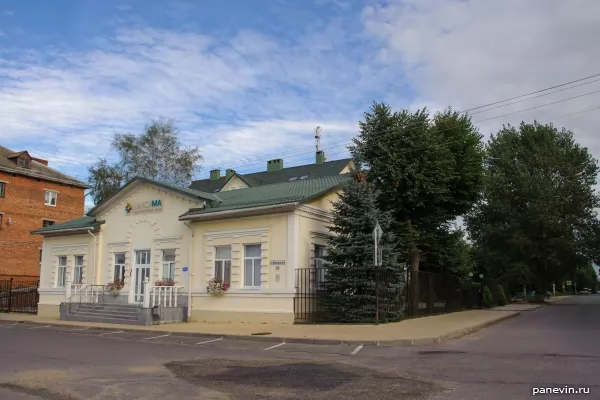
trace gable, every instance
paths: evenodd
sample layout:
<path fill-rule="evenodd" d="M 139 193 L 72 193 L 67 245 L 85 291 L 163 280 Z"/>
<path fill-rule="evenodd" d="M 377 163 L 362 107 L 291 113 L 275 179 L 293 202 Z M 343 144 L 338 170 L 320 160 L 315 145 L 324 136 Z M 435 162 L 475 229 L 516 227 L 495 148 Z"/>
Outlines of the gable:
<path fill-rule="evenodd" d="M 237 175 L 233 175 L 221 189 L 220 191 L 222 192 L 231 190 L 235 190 L 247 188 L 251 187 L 239 177 Z"/>
<path fill-rule="evenodd" d="M 177 220 L 178 216 L 185 212 L 191 208 L 204 206 L 204 200 L 198 199 L 192 199 L 186 196 L 148 184 L 140 183 L 123 190 L 101 209 L 94 214 L 96 218 L 105 221 L 107 225 L 113 225 L 134 218 L 142 216 L 151 216 L 154 218 L 165 218 L 172 221 Z"/>

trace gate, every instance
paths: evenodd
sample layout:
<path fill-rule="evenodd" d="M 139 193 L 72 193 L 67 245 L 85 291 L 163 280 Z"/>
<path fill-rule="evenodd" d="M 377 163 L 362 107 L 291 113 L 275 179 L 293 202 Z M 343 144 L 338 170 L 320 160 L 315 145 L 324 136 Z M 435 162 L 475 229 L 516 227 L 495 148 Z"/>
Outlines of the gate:
<path fill-rule="evenodd" d="M 8 312 L 27 313 L 37 313 L 39 297 L 38 289 L 39 285 L 39 281 L 17 281 L 12 278 L 9 280 L 0 280 L 0 311 Z"/>
<path fill-rule="evenodd" d="M 323 284 L 326 274 L 325 268 L 319 267 L 306 268 L 296 269 L 296 280 L 295 284 L 296 292 L 294 299 L 294 305 L 295 323 L 314 323 L 319 322 L 322 318 L 325 310 L 322 303 L 323 292 Z"/>

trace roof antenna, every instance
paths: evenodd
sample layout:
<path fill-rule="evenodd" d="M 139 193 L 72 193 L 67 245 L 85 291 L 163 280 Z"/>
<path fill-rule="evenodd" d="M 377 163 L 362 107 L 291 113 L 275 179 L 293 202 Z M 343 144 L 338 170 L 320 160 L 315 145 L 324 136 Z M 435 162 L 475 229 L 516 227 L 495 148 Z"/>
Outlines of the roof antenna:
<path fill-rule="evenodd" d="M 316 151 L 319 152 L 320 150 L 320 143 L 322 128 L 319 126 L 318 125 L 315 129 L 316 148 Z"/>

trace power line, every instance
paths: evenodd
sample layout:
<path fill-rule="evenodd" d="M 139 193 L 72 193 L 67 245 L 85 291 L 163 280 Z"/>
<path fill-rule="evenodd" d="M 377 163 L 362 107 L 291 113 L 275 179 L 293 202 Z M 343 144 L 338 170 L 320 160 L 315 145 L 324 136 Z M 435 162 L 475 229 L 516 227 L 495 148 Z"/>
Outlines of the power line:
<path fill-rule="evenodd" d="M 472 122 L 475 124 L 511 115 L 551 105 L 559 103 L 581 97 L 593 94 L 600 92 L 600 90 L 595 91 L 587 93 L 569 98 L 564 99 L 529 108 L 509 113 L 496 116 Z M 264 163 L 264 159 L 263 161 L 252 163 L 248 163 L 244 165 L 247 166 L 258 165 Z M 308 152 L 304 152 L 288 158 L 294 158 L 298 156 L 308 154 Z M 352 141 L 352 139 L 346 139 L 340 142 L 344 143 L 348 143 Z M 574 114 L 590 111 L 596 109 L 597 107 L 589 110 L 585 110 Z M 444 129 L 437 132 L 447 131 L 450 129 Z M 336 153 L 332 153 L 332 155 L 341 154 L 340 152 Z M 346 151 L 342 153 L 347 154 Z M 571 115 L 570 113 L 565 116 Z M 303 161 L 303 159 L 297 161 Z M 333 148 L 340 146 L 338 145 Z M 245 172 L 248 173 L 253 173 L 251 172 Z M 310 154 L 313 154 L 312 151 Z"/>
<path fill-rule="evenodd" d="M 483 108 L 526 97 L 531 95 L 548 91 L 554 89 L 600 76 L 600 73 L 565 83 L 525 94 L 507 99 L 468 109 L 456 112 L 461 113 L 466 113 L 469 111 Z M 288 154 L 298 154 L 303 150 L 312 150 L 314 146 L 301 148 L 272 155 L 267 155 L 236 162 L 224 164 L 215 164 L 205 165 L 204 168 L 209 169 L 223 168 L 225 166 L 233 167 L 239 165 L 248 165 L 248 161 L 260 160 L 262 162 L 273 157 L 279 157 Z M 487 110 L 483 110 L 473 114 L 490 111 L 494 109 L 503 107 L 509 105 L 514 104 L 557 93 L 563 91 L 586 85 L 600 81 L 599 79 L 593 81 L 584 83 L 566 88 L 539 96 L 532 97 L 527 99 L 501 106 L 492 108 Z M 337 143 L 348 142 L 348 139 L 342 139 L 328 143 L 331 145 Z M 305 152 L 299 154 L 307 154 Z"/>

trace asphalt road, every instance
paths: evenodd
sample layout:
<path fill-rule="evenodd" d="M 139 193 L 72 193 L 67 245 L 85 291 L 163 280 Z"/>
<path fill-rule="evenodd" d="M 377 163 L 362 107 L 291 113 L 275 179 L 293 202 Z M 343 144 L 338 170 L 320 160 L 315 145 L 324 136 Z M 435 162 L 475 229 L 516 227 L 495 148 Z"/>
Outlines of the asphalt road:
<path fill-rule="evenodd" d="M 60 328 L 3 322 L 0 326 L 0 399 L 69 399 L 245 399 L 362 399 L 445 399 L 454 400 L 487 399 L 523 399 L 532 397 L 534 388 L 585 388 L 590 394 L 538 394 L 534 397 L 558 399 L 600 398 L 600 296 L 585 296 L 571 299 L 533 311 L 461 339 L 437 345 L 405 348 L 326 346 L 205 338 L 168 336 L 74 328 Z"/>

